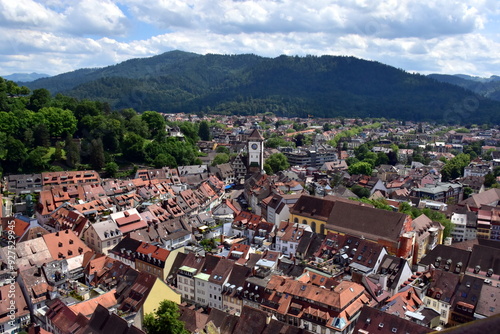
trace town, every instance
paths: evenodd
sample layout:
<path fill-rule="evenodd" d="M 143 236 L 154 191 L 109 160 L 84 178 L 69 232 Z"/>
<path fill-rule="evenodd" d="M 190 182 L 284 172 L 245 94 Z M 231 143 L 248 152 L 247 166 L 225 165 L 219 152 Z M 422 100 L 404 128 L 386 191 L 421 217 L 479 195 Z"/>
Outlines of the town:
<path fill-rule="evenodd" d="M 350 119 L 286 118 L 269 113 L 252 116 L 164 114 L 166 135 L 182 141 L 185 134 L 174 124 L 185 121 L 210 125 L 197 144 L 201 164 L 158 168 L 138 165 L 129 177 L 116 177 L 93 169 L 5 175 L 2 184 L 0 293 L 2 297 L 0 332 L 55 333 L 147 333 L 157 319 L 154 315 L 171 303 L 179 308 L 179 318 L 189 333 L 431 333 L 463 325 L 461 333 L 482 331 L 500 312 L 500 247 L 500 129 L 490 125 L 453 126 L 381 119 Z"/>

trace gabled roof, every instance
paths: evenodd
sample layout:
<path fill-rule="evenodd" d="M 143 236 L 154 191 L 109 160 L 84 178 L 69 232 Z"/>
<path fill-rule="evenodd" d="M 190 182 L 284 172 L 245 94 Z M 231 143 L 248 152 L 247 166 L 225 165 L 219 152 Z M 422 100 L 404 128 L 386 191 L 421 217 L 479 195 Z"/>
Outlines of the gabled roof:
<path fill-rule="evenodd" d="M 496 188 L 493 188 L 478 194 L 475 194 L 459 203 L 462 205 L 467 205 L 474 208 L 480 208 L 484 205 L 497 205 L 500 199 L 500 189 Z"/>
<path fill-rule="evenodd" d="M 212 322 L 215 327 L 219 329 L 220 334 L 229 334 L 238 333 L 234 330 L 239 320 L 239 316 L 232 315 L 216 308 L 212 308 L 210 312 L 209 316 L 206 323 Z"/>
<path fill-rule="evenodd" d="M 180 313 L 179 320 L 183 321 L 185 325 L 186 330 L 187 330 L 191 333 L 197 333 L 204 328 L 207 322 L 208 318 L 208 314 L 203 313 L 201 309 L 196 310 L 191 307 L 180 305 L 179 308 Z"/>
<path fill-rule="evenodd" d="M 253 129 L 253 130 L 247 138 L 249 141 L 254 140 L 260 141 L 264 141 L 264 139 L 258 130 L 259 129 Z"/>
<path fill-rule="evenodd" d="M 228 259 L 221 259 L 218 263 L 217 265 L 212 272 L 212 273 L 208 281 L 215 284 L 220 285 L 222 285 L 227 279 L 232 270 L 234 265 L 235 265 L 235 261 Z"/>
<path fill-rule="evenodd" d="M 460 276 L 440 269 L 437 269 L 432 271 L 431 275 L 432 279 L 428 289 L 426 295 L 431 298 L 440 300 L 446 303 L 451 303 L 452 298 L 454 295 L 460 281 Z"/>
<path fill-rule="evenodd" d="M 265 311 L 259 310 L 248 306 L 244 306 L 241 313 L 239 321 L 234 329 L 234 333 L 243 334 L 251 334 L 262 333 L 265 328 L 267 323 L 267 319 L 268 315 Z"/>
<path fill-rule="evenodd" d="M 117 301 L 115 297 L 116 289 L 113 289 L 105 293 L 94 298 L 69 306 L 70 310 L 77 315 L 80 313 L 88 317 L 92 316 L 96 310 L 99 305 L 104 306 L 106 308 L 110 308 L 117 305 Z"/>
<path fill-rule="evenodd" d="M 1 220 L 2 230 L 5 231 L 12 231 L 16 239 L 21 238 L 25 233 L 28 229 L 30 225 L 29 223 L 20 219 L 11 217 L 2 217 Z M 13 221 L 15 223 L 9 223 Z"/>
<path fill-rule="evenodd" d="M 108 311 L 105 307 L 101 305 L 97 305 L 96 309 L 88 323 L 85 327 L 80 330 L 77 334 L 145 334 L 143 331 L 134 326 L 129 324 L 125 319 L 112 312 Z"/>
<path fill-rule="evenodd" d="M 374 240 L 383 239 L 397 243 L 401 235 L 404 231 L 405 223 L 409 216 L 405 214 L 397 212 L 393 212 L 354 204 L 337 201 L 331 212 L 327 222 L 327 228 L 336 231 L 357 236 L 361 235 L 368 239 Z"/>
<path fill-rule="evenodd" d="M 290 214 L 298 215 L 320 220 L 322 221 L 326 221 L 330 215 L 336 203 L 343 202 L 353 203 L 353 205 L 362 205 L 362 202 L 355 202 L 341 197 L 331 196 L 319 197 L 307 195 L 302 195 L 290 210 Z"/>
<path fill-rule="evenodd" d="M 19 283 L 15 282 L 13 285 L 9 284 L 3 285 L 0 289 L 0 323 L 4 323 L 14 319 L 9 316 L 15 316 L 13 317 L 18 318 L 26 316 L 30 313 L 24 296 Z M 15 306 L 15 309 L 12 314 L 10 314 L 12 302 Z"/>
<path fill-rule="evenodd" d="M 68 334 L 72 332 L 70 329 L 75 323 L 77 319 L 77 315 L 72 312 L 59 298 L 46 303 L 48 308 L 46 314 L 46 318 L 51 320 L 52 326 L 56 329 L 58 333 L 64 334 Z"/>

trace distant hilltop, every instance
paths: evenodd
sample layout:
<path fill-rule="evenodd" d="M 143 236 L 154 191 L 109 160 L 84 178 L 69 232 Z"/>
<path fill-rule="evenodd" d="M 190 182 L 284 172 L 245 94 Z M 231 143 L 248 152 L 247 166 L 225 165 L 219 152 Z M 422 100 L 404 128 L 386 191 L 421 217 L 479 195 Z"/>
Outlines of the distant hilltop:
<path fill-rule="evenodd" d="M 51 77 L 50 76 L 50 75 L 42 73 L 38 73 L 35 72 L 31 73 L 14 73 L 9 75 L 3 76 L 4 79 L 16 82 L 31 82 L 38 79 Z"/>

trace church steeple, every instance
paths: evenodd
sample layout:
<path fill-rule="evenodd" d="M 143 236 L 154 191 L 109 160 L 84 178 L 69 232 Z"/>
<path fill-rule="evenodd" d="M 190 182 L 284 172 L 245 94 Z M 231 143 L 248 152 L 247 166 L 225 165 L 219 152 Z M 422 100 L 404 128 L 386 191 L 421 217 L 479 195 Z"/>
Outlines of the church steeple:
<path fill-rule="evenodd" d="M 264 138 L 260 133 L 258 124 L 254 123 L 253 129 L 247 139 L 248 161 L 248 165 L 247 167 L 249 172 L 254 173 L 263 171 L 264 161 L 264 146 L 263 148 L 264 142 Z"/>

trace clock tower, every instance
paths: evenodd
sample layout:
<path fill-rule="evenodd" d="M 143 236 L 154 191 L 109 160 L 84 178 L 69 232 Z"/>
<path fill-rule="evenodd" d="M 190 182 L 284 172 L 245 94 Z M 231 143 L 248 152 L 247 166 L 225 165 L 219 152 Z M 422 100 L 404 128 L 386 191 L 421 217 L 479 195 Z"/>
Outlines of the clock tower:
<path fill-rule="evenodd" d="M 248 165 L 247 167 L 249 172 L 253 173 L 262 172 L 264 165 L 264 139 L 255 125 L 251 133 L 247 139 L 248 161 Z"/>

